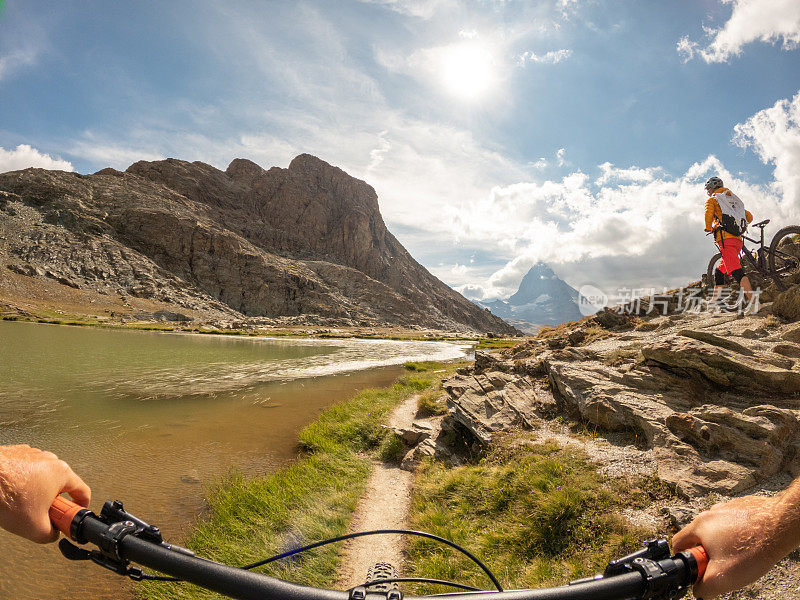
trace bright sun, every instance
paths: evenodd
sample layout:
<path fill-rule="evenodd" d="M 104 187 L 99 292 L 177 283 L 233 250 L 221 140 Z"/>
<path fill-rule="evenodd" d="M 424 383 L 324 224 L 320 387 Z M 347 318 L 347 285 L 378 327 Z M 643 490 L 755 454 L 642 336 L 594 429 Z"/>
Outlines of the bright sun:
<path fill-rule="evenodd" d="M 441 73 L 443 83 L 450 93 L 465 99 L 475 99 L 486 93 L 493 85 L 495 78 L 494 60 L 490 52 L 481 46 L 472 44 L 465 44 L 449 48 L 445 53 L 442 59 Z"/>

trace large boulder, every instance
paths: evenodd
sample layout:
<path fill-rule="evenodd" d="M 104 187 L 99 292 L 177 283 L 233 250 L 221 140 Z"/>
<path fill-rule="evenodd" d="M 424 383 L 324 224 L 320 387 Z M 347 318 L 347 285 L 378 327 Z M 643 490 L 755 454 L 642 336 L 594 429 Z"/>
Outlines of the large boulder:
<path fill-rule="evenodd" d="M 689 339 L 678 337 L 668 337 L 654 344 L 642 348 L 642 355 L 646 359 L 693 378 L 702 378 L 715 385 L 742 390 L 752 390 L 756 388 L 766 391 L 772 391 L 790 395 L 790 398 L 781 400 L 800 408 L 800 399 L 793 396 L 800 391 L 800 372 L 772 365 L 764 359 L 759 360 L 747 353 L 743 353 Z"/>
<path fill-rule="evenodd" d="M 772 314 L 787 322 L 794 322 L 800 320 L 800 286 L 796 285 L 781 293 L 775 297 L 772 307 Z"/>
<path fill-rule="evenodd" d="M 442 385 L 448 394 L 447 405 L 452 417 L 469 431 L 480 443 L 489 444 L 496 433 L 506 431 L 516 426 L 531 428 L 536 421 L 535 412 L 540 405 L 531 381 L 527 377 L 498 371 L 492 371 L 483 374 L 465 375 L 457 375 L 445 381 Z"/>

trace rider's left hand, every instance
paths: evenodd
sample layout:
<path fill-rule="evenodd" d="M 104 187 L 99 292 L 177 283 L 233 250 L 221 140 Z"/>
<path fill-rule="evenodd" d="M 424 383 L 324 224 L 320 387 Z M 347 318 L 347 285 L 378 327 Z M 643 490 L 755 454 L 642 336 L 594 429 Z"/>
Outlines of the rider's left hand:
<path fill-rule="evenodd" d="M 57 495 L 63 492 L 68 493 L 74 501 L 83 506 L 88 506 L 91 498 L 91 490 L 66 462 L 60 459 L 53 453 L 36 449 L 26 445 L 0 446 L 0 527 L 37 543 L 48 543 L 58 539 L 59 533 L 52 525 L 48 513 L 51 504 Z"/>

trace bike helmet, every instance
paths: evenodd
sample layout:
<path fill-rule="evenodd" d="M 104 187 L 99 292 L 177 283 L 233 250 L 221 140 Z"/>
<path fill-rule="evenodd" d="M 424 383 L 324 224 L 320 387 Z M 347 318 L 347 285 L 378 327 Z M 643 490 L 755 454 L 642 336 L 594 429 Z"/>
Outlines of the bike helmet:
<path fill-rule="evenodd" d="M 705 189 L 710 195 L 715 190 L 724 186 L 723 181 L 719 177 L 713 176 L 705 183 Z"/>

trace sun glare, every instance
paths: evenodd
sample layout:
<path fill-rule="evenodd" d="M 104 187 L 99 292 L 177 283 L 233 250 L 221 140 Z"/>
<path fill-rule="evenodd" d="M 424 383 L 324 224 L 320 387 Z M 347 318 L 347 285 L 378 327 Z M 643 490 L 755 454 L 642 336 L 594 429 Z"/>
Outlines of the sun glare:
<path fill-rule="evenodd" d="M 448 49 L 442 59 L 441 74 L 443 83 L 449 92 L 464 99 L 475 99 L 485 94 L 493 86 L 495 75 L 494 61 L 490 52 L 481 46 L 472 44 L 465 44 Z"/>

